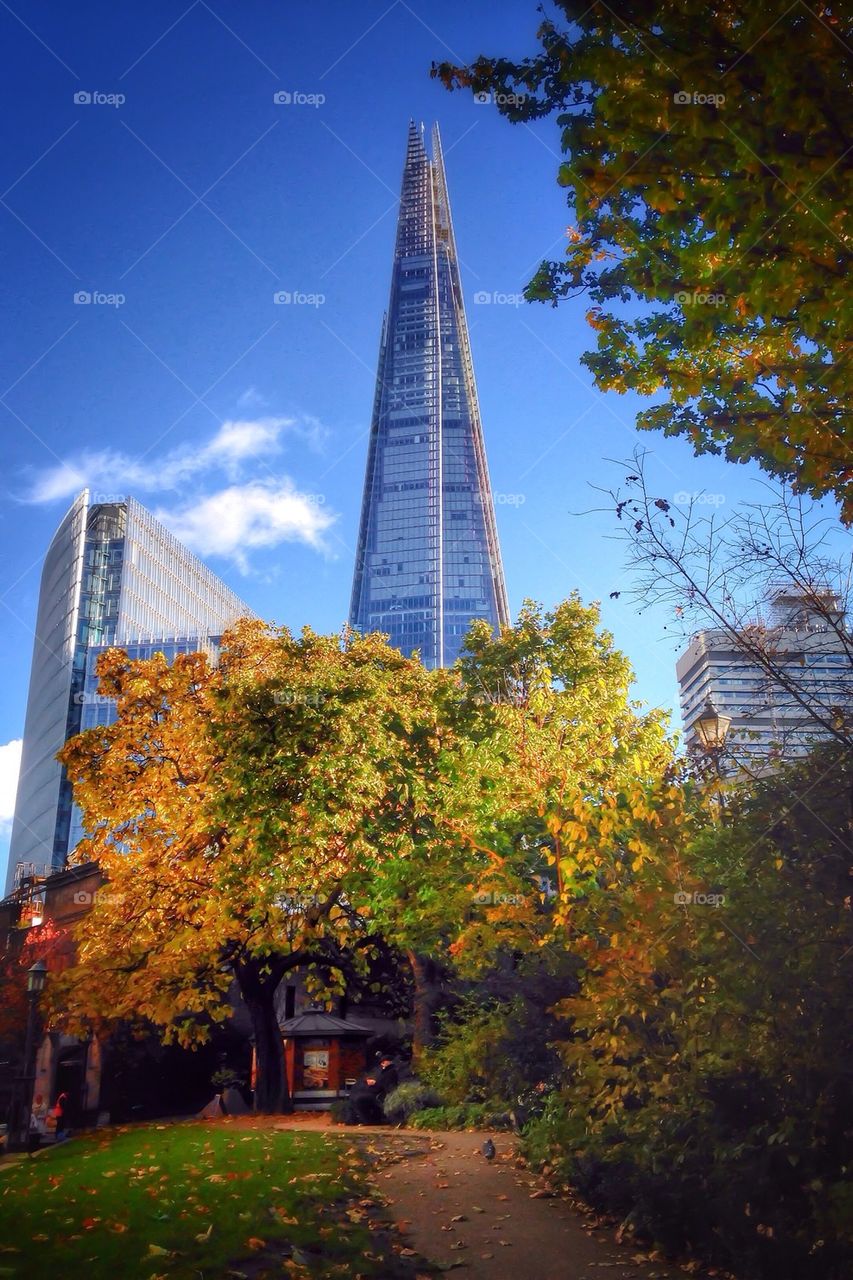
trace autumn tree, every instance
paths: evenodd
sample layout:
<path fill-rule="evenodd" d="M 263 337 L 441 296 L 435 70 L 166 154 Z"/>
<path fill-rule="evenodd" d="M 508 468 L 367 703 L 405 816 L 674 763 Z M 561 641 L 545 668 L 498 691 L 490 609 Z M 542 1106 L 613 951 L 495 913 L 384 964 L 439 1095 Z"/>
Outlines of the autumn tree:
<path fill-rule="evenodd" d="M 225 637 L 218 667 L 199 654 L 135 662 L 113 649 L 99 660 L 100 693 L 117 700 L 118 720 L 77 736 L 62 751 L 89 834 L 76 857 L 98 862 L 108 881 L 79 930 L 79 962 L 57 994 L 71 1021 L 145 1017 L 183 1044 L 206 1038 L 209 1021 L 228 1016 L 228 989 L 235 980 L 252 1019 L 258 1063 L 256 1107 L 271 1112 L 288 1105 L 282 1048 L 274 1007 L 275 991 L 285 973 L 299 967 L 326 977 L 354 962 L 393 911 L 374 906 L 389 868 L 417 866 L 419 877 L 450 843 L 464 847 L 466 803 L 456 804 L 448 728 L 444 731 L 435 688 L 450 678 L 394 651 L 378 636 L 321 637 L 306 630 L 299 639 L 256 623 L 242 623 Z"/>
<path fill-rule="evenodd" d="M 562 1174 L 597 1204 L 673 1251 L 693 1250 L 708 1262 L 752 1280 L 844 1280 L 853 1258 L 849 1150 L 853 1121 L 853 1083 L 849 1069 L 853 1030 L 848 1004 L 853 952 L 850 876 L 853 854 L 847 797 L 851 783 L 851 756 L 835 743 L 826 743 L 808 757 L 737 789 L 724 823 L 687 784 L 685 822 L 662 830 L 658 849 L 635 871 L 624 867 L 604 914 L 600 897 L 576 901 L 576 938 L 582 963 L 580 991 L 556 1007 L 573 1025 L 573 1038 L 561 1045 L 566 1082 L 531 1136 L 531 1151 L 558 1164 Z"/>
<path fill-rule="evenodd" d="M 724 453 L 731 461 L 753 460 L 814 496 L 836 495 L 847 523 L 853 520 L 853 433 L 850 421 L 850 184 L 851 20 L 845 6 L 804 4 L 629 0 L 555 0 L 564 21 L 543 20 L 538 30 L 539 51 L 522 60 L 482 55 L 465 68 L 445 63 L 432 69 L 447 85 L 491 95 L 498 111 L 514 124 L 555 116 L 563 156 L 556 179 L 567 191 L 573 220 L 562 259 L 543 262 L 527 290 L 527 298 L 554 303 L 585 293 L 598 346 L 583 358 L 600 388 L 654 395 L 656 402 L 639 414 L 637 425 L 687 437 L 698 452 Z"/>
<path fill-rule="evenodd" d="M 641 879 L 645 864 L 663 865 L 671 879 L 670 895 L 681 887 L 679 850 L 687 820 L 686 797 L 661 710 L 646 710 L 631 699 L 631 665 L 600 625 L 599 609 L 574 595 L 549 611 L 526 601 L 515 625 L 494 636 L 487 624 L 474 624 L 460 665 L 470 734 L 488 736 L 504 762 L 504 787 L 490 837 L 492 848 L 502 853 L 502 863 L 481 865 L 467 910 L 459 916 L 451 951 L 459 979 L 472 984 L 454 1022 L 446 1020 L 441 1044 L 426 1059 L 430 1080 L 455 1102 L 485 1094 L 499 1107 L 496 1091 L 530 1071 L 529 1086 L 552 1074 L 553 1053 L 545 1044 L 529 1045 L 526 1069 L 497 1071 L 494 1060 L 515 1036 L 566 1038 L 566 1022 L 553 1019 L 554 1006 L 578 991 L 577 974 L 601 955 L 622 968 L 646 964 L 648 955 L 610 941 L 626 887 Z M 538 1013 L 525 991 L 534 986 L 550 995 Z M 514 1106 L 518 1089 L 514 1087 L 502 1106 Z"/>
<path fill-rule="evenodd" d="M 468 694 L 481 718 L 497 720 L 512 778 L 503 827 L 516 838 L 515 872 L 523 901 L 489 912 L 484 923 L 493 936 L 505 918 L 510 936 L 516 924 L 530 920 L 527 906 L 536 904 L 535 877 L 545 875 L 555 896 L 547 927 L 568 943 L 572 932 L 572 903 L 577 896 L 604 891 L 614 883 L 614 866 L 640 867 L 665 813 L 678 814 L 678 792 L 671 778 L 673 754 L 662 710 L 644 710 L 631 699 L 632 670 L 626 657 L 613 647 L 612 635 L 600 628 L 598 605 L 585 605 L 576 593 L 550 611 L 526 601 L 515 626 L 494 637 L 485 624 L 474 623 L 460 667 Z M 458 947 L 470 946 L 471 937 L 463 937 Z"/>
<path fill-rule="evenodd" d="M 21 927 L 8 930 L 0 948 L 0 1059 L 0 1076 L 8 1079 L 8 1119 L 13 1130 L 17 1119 L 15 1113 L 24 1101 L 17 1090 L 16 1076 L 22 1069 L 29 1009 L 27 990 L 27 972 L 36 961 L 44 961 L 48 967 L 50 979 L 70 962 L 70 939 L 65 929 L 49 919 L 34 925 L 21 921 Z"/>

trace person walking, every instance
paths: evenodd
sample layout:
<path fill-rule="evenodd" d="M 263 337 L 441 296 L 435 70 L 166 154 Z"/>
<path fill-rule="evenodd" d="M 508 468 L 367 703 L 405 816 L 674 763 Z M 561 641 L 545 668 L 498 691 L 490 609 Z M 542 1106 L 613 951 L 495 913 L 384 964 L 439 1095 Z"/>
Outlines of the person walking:
<path fill-rule="evenodd" d="M 64 1140 L 68 1136 L 66 1128 L 66 1121 L 65 1117 L 68 1101 L 68 1093 L 62 1092 L 58 1096 L 54 1105 L 53 1112 L 55 1119 L 56 1142 Z"/>

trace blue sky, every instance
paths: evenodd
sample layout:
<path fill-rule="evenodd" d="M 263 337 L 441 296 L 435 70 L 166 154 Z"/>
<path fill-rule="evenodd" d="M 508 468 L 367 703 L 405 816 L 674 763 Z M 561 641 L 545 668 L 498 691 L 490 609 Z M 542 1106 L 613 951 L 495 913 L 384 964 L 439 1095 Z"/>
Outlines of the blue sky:
<path fill-rule="evenodd" d="M 9 322 L 0 341 L 2 486 L 0 745 L 22 734 L 41 557 L 73 494 L 87 482 L 97 493 L 132 493 L 182 535 L 259 614 L 295 627 L 338 630 L 347 613 L 380 326 L 389 284 L 397 202 L 408 118 L 440 122 L 511 608 L 529 596 L 552 604 L 574 588 L 603 603 L 604 620 L 635 665 L 638 698 L 672 707 L 678 622 L 659 607 L 642 611 L 608 595 L 627 584 L 610 517 L 571 514 L 598 504 L 590 487 L 616 481 L 612 459 L 627 458 L 638 442 L 651 451 L 650 472 L 661 494 L 709 491 L 730 507 L 748 491 L 750 470 L 694 457 L 686 445 L 633 430 L 636 400 L 596 393 L 578 358 L 591 341 L 581 299 L 555 309 L 516 303 L 540 258 L 558 255 L 571 216 L 556 180 L 557 126 L 512 127 L 468 94 L 449 94 L 427 75 L 432 60 L 532 52 L 538 17 L 534 2 L 321 0 L 311 5 L 196 0 L 192 3 L 16 5 L 0 7 L 0 38 L 7 53 L 0 103 L 11 128 L 0 163 L 0 250 Z M 15 749 L 0 746 L 6 815 Z M 276 306 L 276 291 L 300 299 Z M 80 291 L 99 299 L 74 303 Z"/>

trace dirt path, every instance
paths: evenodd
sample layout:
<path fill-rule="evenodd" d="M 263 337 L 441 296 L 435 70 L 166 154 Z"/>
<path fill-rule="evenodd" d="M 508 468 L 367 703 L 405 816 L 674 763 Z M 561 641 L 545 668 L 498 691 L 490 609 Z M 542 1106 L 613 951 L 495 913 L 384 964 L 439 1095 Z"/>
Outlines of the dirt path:
<path fill-rule="evenodd" d="M 414 1251 L 443 1268 L 463 1267 L 466 1280 L 656 1280 L 670 1280 L 685 1273 L 663 1262 L 634 1261 L 641 1251 L 635 1245 L 614 1243 L 612 1228 L 599 1228 L 562 1198 L 541 1195 L 542 1181 L 517 1163 L 514 1137 L 510 1134 L 494 1134 L 497 1156 L 490 1165 L 479 1151 L 486 1134 L 466 1132 L 425 1133 L 421 1131 L 332 1127 L 325 1130 L 330 1137 L 336 1133 L 358 1142 L 375 1163 L 372 1181 L 391 1218 Z"/>

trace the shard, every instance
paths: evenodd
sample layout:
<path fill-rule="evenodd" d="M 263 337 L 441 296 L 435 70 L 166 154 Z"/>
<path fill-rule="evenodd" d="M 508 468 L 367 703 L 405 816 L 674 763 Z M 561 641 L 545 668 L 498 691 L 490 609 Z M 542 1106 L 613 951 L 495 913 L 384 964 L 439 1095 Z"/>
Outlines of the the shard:
<path fill-rule="evenodd" d="M 472 619 L 486 619 L 494 629 L 509 622 L 508 609 L 438 128 L 432 132 L 432 159 L 427 154 L 421 129 L 411 123 L 404 171 L 389 306 L 383 325 L 349 622 L 358 631 L 387 633 L 392 644 L 407 654 L 417 650 L 427 667 L 450 666 L 457 658 Z"/>

